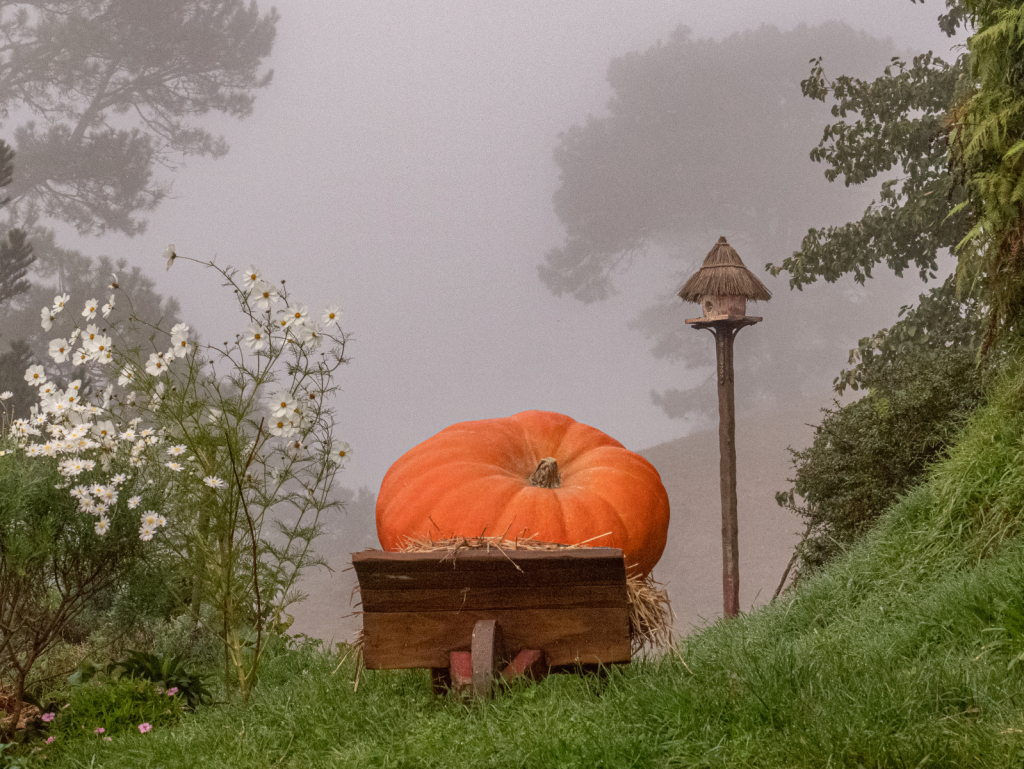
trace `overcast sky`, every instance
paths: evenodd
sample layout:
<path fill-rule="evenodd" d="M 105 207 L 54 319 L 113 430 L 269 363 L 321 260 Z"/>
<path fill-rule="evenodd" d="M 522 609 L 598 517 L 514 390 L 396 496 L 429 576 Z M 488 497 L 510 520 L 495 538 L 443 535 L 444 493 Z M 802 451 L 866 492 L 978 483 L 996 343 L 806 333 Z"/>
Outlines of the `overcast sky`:
<path fill-rule="evenodd" d="M 145 267 L 163 293 L 178 297 L 185 317 L 209 342 L 228 340 L 243 328 L 227 294 L 188 262 L 165 274 L 160 255 L 170 241 L 185 255 L 244 267 L 253 262 L 271 279 L 286 278 L 294 296 L 315 310 L 336 302 L 344 309 L 343 327 L 354 334 L 350 365 L 341 372 L 340 433 L 354 448 L 354 459 L 340 480 L 345 486 L 378 488 L 385 471 L 404 451 L 454 422 L 507 415 L 530 408 L 553 409 L 600 428 L 636 451 L 681 436 L 691 428 L 652 405 L 649 391 L 690 385 L 679 365 L 657 360 L 629 321 L 678 281 L 667 264 L 651 261 L 629 272 L 614 300 L 587 305 L 551 295 L 537 278 L 537 264 L 563 234 L 550 202 L 559 180 L 552 155 L 560 131 L 601 111 L 610 94 L 604 75 L 612 57 L 648 47 L 681 24 L 714 39 L 769 22 L 783 29 L 835 19 L 894 43 L 900 51 L 949 50 L 934 21 L 944 4 L 930 0 L 922 7 L 905 0 L 686 0 L 515 2 L 468 0 L 461 2 L 287 0 L 275 3 L 281 16 L 271 63 L 276 75 L 248 120 L 206 123 L 227 137 L 232 151 L 220 161 L 197 160 L 174 176 L 174 197 L 153 213 L 146 235 L 85 240 L 60 229 L 62 242 L 91 254 L 105 253 Z M 680 324 L 695 311 L 680 305 Z"/>

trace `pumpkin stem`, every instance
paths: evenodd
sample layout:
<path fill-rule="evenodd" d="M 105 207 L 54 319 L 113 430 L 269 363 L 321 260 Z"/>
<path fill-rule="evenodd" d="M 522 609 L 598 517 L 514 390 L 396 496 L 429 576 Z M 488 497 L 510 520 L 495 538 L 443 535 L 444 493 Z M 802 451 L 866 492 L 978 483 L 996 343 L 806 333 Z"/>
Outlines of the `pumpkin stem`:
<path fill-rule="evenodd" d="M 529 477 L 528 481 L 531 486 L 546 488 L 556 488 L 560 487 L 561 481 L 556 459 L 551 457 L 541 459 L 541 460 L 533 474 Z"/>

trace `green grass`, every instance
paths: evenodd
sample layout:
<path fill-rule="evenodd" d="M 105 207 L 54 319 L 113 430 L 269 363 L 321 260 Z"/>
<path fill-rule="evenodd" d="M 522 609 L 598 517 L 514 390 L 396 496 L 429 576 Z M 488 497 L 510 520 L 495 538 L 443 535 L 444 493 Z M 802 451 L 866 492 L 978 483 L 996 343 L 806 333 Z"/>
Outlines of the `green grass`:
<path fill-rule="evenodd" d="M 977 412 L 947 459 L 936 465 L 926 481 L 888 510 L 877 529 L 820 575 L 773 604 L 737 620 L 720 622 L 679 645 L 678 654 L 612 671 L 605 677 L 558 675 L 536 685 L 518 686 L 489 703 L 471 705 L 431 695 L 426 672 L 363 672 L 356 692 L 350 662 L 334 673 L 337 657 L 310 647 L 272 658 L 249 705 L 214 706 L 144 735 L 129 734 L 107 744 L 85 739 L 49 747 L 47 765 L 74 767 L 547 767 L 1012 767 L 1024 763 L 1024 664 L 1011 664 L 1024 648 L 1024 366 L 1005 373 L 985 407 Z"/>

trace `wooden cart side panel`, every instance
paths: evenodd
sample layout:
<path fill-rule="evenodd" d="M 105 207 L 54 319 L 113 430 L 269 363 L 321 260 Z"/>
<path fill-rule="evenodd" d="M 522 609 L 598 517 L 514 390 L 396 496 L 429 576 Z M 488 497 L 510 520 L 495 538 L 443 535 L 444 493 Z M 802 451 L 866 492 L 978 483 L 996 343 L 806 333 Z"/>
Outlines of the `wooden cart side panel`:
<path fill-rule="evenodd" d="M 612 585 L 561 585 L 525 586 L 511 591 L 507 586 L 491 587 L 465 587 L 461 589 L 436 589 L 386 590 L 360 589 L 361 603 L 363 612 L 413 612 L 481 610 L 485 609 L 572 608 L 628 608 L 628 598 L 625 584 Z"/>
<path fill-rule="evenodd" d="M 533 609 L 408 612 L 375 612 L 363 614 L 364 636 L 364 663 L 368 669 L 427 668 L 448 667 L 450 651 L 469 650 L 474 624 L 481 619 L 498 619 L 504 631 L 507 646 L 513 654 L 520 649 L 542 649 L 550 666 L 579 663 L 604 663 L 629 662 L 631 655 L 628 608 L 559 608 L 555 609 Z"/>

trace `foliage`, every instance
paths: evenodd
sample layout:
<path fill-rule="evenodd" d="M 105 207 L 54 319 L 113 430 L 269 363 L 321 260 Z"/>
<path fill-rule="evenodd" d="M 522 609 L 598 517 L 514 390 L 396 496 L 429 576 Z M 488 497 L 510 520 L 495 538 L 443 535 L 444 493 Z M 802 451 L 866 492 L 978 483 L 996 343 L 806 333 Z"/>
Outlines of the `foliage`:
<path fill-rule="evenodd" d="M 989 309 L 984 348 L 988 346 L 1018 322 L 1024 298 L 1024 262 L 1020 251 L 1024 241 L 1024 136 L 1024 10 L 1019 3 L 1006 0 L 962 0 L 975 32 L 968 41 L 971 84 L 952 115 L 952 165 L 962 175 L 967 197 L 954 212 L 970 209 L 973 227 L 958 243 L 961 280 L 968 289 L 982 290 Z"/>
<path fill-rule="evenodd" d="M 0 460 L 0 677 L 11 686 L 19 704 L 29 686 L 34 665 L 61 640 L 63 634 L 98 595 L 111 588 L 144 553 L 129 496 L 136 492 L 154 502 L 156 495 L 147 484 L 154 474 L 136 473 L 132 479 L 104 485 L 109 470 L 129 469 L 128 447 L 118 454 L 89 439 L 89 426 L 66 433 L 54 431 L 49 441 L 29 447 L 27 439 L 37 429 L 24 422 L 14 424 L 11 437 L 3 439 Z M 83 513 L 82 502 L 90 495 L 79 490 L 94 488 L 110 499 L 90 509 L 98 518 Z M 69 460 L 58 460 L 56 446 L 80 441 L 96 444 L 75 452 Z M 69 495 L 70 477 L 79 484 Z"/>
<path fill-rule="evenodd" d="M 146 723 L 157 728 L 175 723 L 181 716 L 184 706 L 183 698 L 176 693 L 172 694 L 143 677 L 121 676 L 96 678 L 71 687 L 67 692 L 66 706 L 55 707 L 55 717 L 49 727 L 49 734 L 55 738 L 53 749 L 58 751 L 65 747 L 63 743 L 75 740 L 84 740 L 98 745 L 122 735 L 139 734 L 139 725 Z"/>
<path fill-rule="evenodd" d="M 323 563 L 311 548 L 321 529 L 320 514 L 340 504 L 329 493 L 337 473 L 349 458 L 350 447 L 334 437 L 335 413 L 330 401 L 339 388 L 333 377 L 343 363 L 346 335 L 336 329 L 340 310 L 328 307 L 319 321 L 308 317 L 308 308 L 291 300 L 282 280 L 280 291 L 251 266 L 244 272 L 205 262 L 232 292 L 248 328 L 225 346 L 196 345 L 184 323 L 172 328 L 170 350 L 150 339 L 126 351 L 118 381 L 123 390 L 115 397 L 122 422 L 128 414 L 141 413 L 154 420 L 173 447 L 178 484 L 170 506 L 184 526 L 172 532 L 167 544 L 188 570 L 187 603 L 195 623 L 209 623 L 222 635 L 227 690 L 231 677 L 245 699 L 258 681 L 258 668 L 269 634 L 281 634 L 290 623 L 286 607 L 304 597 L 295 587 L 304 569 Z M 196 261 L 178 256 L 170 246 L 167 260 Z"/>
<path fill-rule="evenodd" d="M 986 381 L 985 371 L 975 365 L 974 353 L 967 347 L 942 348 L 937 351 L 910 349 L 894 355 L 883 364 L 877 359 L 865 364 L 862 385 L 871 389 L 858 401 L 826 411 L 810 448 L 792 452 L 795 485 L 789 492 L 776 494 L 778 502 L 804 518 L 808 531 L 799 546 L 798 578 L 818 570 L 850 547 L 870 529 L 889 506 L 921 480 L 931 465 L 944 455 L 969 415 L 982 402 Z"/>
<path fill-rule="evenodd" d="M 42 215 L 68 222 L 84 233 L 122 232 L 130 235 L 142 232 L 146 223 L 135 214 L 153 209 L 169 193 L 169 184 L 154 175 L 155 166 L 172 167 L 180 157 L 224 155 L 227 144 L 193 121 L 211 110 L 242 119 L 252 111 L 256 91 L 268 85 L 272 74 L 261 67 L 272 48 L 278 16 L 275 10 L 261 16 L 255 2 L 238 0 L 41 0 L 34 2 L 8 2 L 0 6 L 0 32 L 6 42 L 0 52 L 0 107 L 3 117 L 31 117 L 14 130 L 21 170 L 11 189 L 16 219 L 32 224 Z"/>
<path fill-rule="evenodd" d="M 167 692 L 169 696 L 179 695 L 184 698 L 189 708 L 194 709 L 199 705 L 207 704 L 211 698 L 211 694 L 198 673 L 188 671 L 181 655 L 171 656 L 132 649 L 125 658 L 111 663 L 101 669 L 89 663 L 84 663 L 69 680 L 74 686 L 84 684 L 93 679 L 96 674 L 102 672 L 115 678 L 122 676 L 145 680 L 159 685 L 162 693 Z"/>
<path fill-rule="evenodd" d="M 878 201 L 872 201 L 860 219 L 846 224 L 808 231 L 799 250 L 777 264 L 767 265 L 773 275 L 788 273 L 790 287 L 801 289 L 821 279 L 832 283 L 849 274 L 862 285 L 882 263 L 901 277 L 907 269 L 915 269 L 923 280 L 935 279 L 939 257 L 957 244 L 970 229 L 973 213 L 955 174 L 950 173 L 947 137 L 951 110 L 967 74 L 966 56 L 950 64 L 930 52 L 915 56 L 910 63 L 896 56 L 880 77 L 870 80 L 844 75 L 828 80 L 820 55 L 812 61 L 811 75 L 800 84 L 805 97 L 823 102 L 833 98 L 832 116 L 841 120 L 827 125 L 811 159 L 826 164 L 825 176 L 830 182 L 841 178 L 847 188 L 886 176 L 895 168 L 901 173 L 883 181 Z M 840 393 L 849 385 L 856 389 L 865 375 L 859 362 L 875 356 L 892 357 L 914 348 L 936 349 L 946 345 L 974 344 L 973 335 L 964 333 L 963 317 L 978 318 L 984 308 L 977 294 L 949 280 L 921 296 L 917 307 L 903 307 L 900 322 L 860 340 L 850 357 L 852 368 L 841 372 L 834 383 Z M 961 0 L 947 0 L 945 13 L 939 17 L 939 28 L 952 37 L 967 19 Z"/>
<path fill-rule="evenodd" d="M 11 229 L 0 243 L 0 306 L 28 289 L 29 283 L 24 277 L 35 258 L 25 232 L 19 229 Z M 13 163 L 14 153 L 6 142 L 0 140 L 0 187 L 8 187 L 13 180 Z M 0 201 L 0 205 L 6 205 L 9 201 L 9 197 Z"/>

